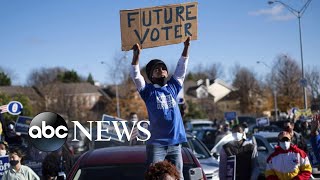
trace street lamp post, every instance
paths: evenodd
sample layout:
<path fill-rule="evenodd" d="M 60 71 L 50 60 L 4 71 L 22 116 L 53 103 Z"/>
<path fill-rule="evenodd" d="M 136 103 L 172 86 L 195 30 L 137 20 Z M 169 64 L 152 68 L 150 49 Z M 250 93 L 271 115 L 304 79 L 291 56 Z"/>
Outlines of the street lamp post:
<path fill-rule="evenodd" d="M 278 121 L 278 117 L 277 102 L 277 92 L 274 82 L 272 82 L 272 89 L 274 96 L 274 111 L 275 115 L 274 115 L 275 117 L 275 121 Z M 260 64 L 260 63 L 262 64 L 271 70 L 272 70 L 271 67 L 264 62 L 262 61 L 258 61 L 255 63 Z"/>
<path fill-rule="evenodd" d="M 301 25 L 301 18 L 304 13 L 311 2 L 313 0 L 308 0 L 300 10 L 296 10 L 281 1 L 277 0 L 273 0 L 275 1 L 268 1 L 268 4 L 279 3 L 281 4 L 289 10 L 292 14 L 298 18 L 299 31 L 300 49 L 300 53 L 302 73 L 301 75 L 302 77 L 301 82 L 303 89 L 303 90 L 304 108 L 307 109 L 307 100 L 306 87 L 306 83 L 304 71 L 303 56 L 302 40 Z"/>
<path fill-rule="evenodd" d="M 117 117 L 121 118 L 120 110 L 119 99 L 118 86 L 118 82 L 114 79 L 115 80 L 116 92 L 116 103 Z M 102 61 L 99 63 L 107 65 L 105 61 Z"/>

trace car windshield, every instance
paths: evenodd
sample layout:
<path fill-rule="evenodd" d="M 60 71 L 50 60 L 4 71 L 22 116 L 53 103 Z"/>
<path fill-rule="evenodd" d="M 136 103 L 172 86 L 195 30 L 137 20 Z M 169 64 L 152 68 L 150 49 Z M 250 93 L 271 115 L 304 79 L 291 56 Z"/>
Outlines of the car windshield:
<path fill-rule="evenodd" d="M 197 139 L 195 138 L 188 138 L 188 142 L 187 143 L 183 143 L 183 147 L 187 147 L 190 148 L 198 159 L 202 159 L 209 158 L 211 156 L 209 152 L 206 148 L 204 144 Z"/>
<path fill-rule="evenodd" d="M 144 172 L 146 171 L 146 167 L 145 164 L 116 164 L 114 165 L 99 166 L 91 167 L 87 167 L 79 169 L 73 179 L 74 180 L 85 180 L 89 179 L 96 180 L 106 180 L 104 179 L 113 180 L 121 180 L 144 179 Z M 190 164 L 184 163 L 183 167 L 184 179 L 186 180 L 190 180 L 189 175 L 189 173 L 188 175 L 190 169 L 194 168 L 194 164 Z"/>
<path fill-rule="evenodd" d="M 239 115 L 238 120 L 241 125 L 244 121 L 245 122 L 248 124 L 256 124 L 256 119 L 254 117 L 246 116 L 240 116 Z"/>
<path fill-rule="evenodd" d="M 144 179 L 144 174 L 145 168 L 146 168 L 144 164 L 136 164 L 132 165 L 123 165 L 105 166 L 91 167 L 83 168 L 77 172 L 75 178 L 74 176 L 74 180 L 81 180 L 92 179 L 96 180 L 109 179 L 115 180 L 132 179 Z"/>
<path fill-rule="evenodd" d="M 192 125 L 195 130 L 195 128 L 208 127 L 212 127 L 212 124 L 204 123 L 200 123 L 198 124 L 194 124 Z"/>

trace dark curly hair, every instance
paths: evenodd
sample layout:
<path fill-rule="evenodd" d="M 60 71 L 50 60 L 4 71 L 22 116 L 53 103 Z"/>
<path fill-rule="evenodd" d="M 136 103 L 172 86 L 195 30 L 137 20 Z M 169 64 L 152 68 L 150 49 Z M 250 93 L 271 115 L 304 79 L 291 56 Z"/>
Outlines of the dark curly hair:
<path fill-rule="evenodd" d="M 14 154 L 14 153 L 18 155 L 18 157 L 22 158 L 21 159 L 20 162 L 22 163 L 24 160 L 25 154 L 21 149 L 17 147 L 14 147 L 9 149 L 9 154 Z"/>
<path fill-rule="evenodd" d="M 145 180 L 160 180 L 164 179 L 164 178 L 166 174 L 172 176 L 170 177 L 174 177 L 176 179 L 180 179 L 180 175 L 177 169 L 174 165 L 169 162 L 165 160 L 165 161 L 158 162 L 149 166 L 149 167 L 145 173 Z"/>

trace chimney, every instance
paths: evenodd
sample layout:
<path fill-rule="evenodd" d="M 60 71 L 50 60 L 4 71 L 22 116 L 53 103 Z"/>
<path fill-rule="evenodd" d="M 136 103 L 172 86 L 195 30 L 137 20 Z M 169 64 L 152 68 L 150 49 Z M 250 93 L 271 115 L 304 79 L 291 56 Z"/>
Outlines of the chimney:
<path fill-rule="evenodd" d="M 206 79 L 206 87 L 208 88 L 210 85 L 210 80 L 208 79 Z"/>
<path fill-rule="evenodd" d="M 200 78 L 197 82 L 197 86 L 201 86 L 199 85 L 203 84 L 203 80 L 201 79 Z"/>

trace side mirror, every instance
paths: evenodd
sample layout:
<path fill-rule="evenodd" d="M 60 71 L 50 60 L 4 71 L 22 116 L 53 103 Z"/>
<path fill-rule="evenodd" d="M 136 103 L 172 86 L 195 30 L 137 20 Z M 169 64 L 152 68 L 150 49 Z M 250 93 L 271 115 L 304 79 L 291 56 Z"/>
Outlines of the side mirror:
<path fill-rule="evenodd" d="M 219 157 L 220 156 L 216 153 L 211 153 L 214 158 L 218 159 Z"/>
<path fill-rule="evenodd" d="M 260 146 L 256 149 L 259 151 L 267 151 L 266 147 L 262 146 Z"/>

